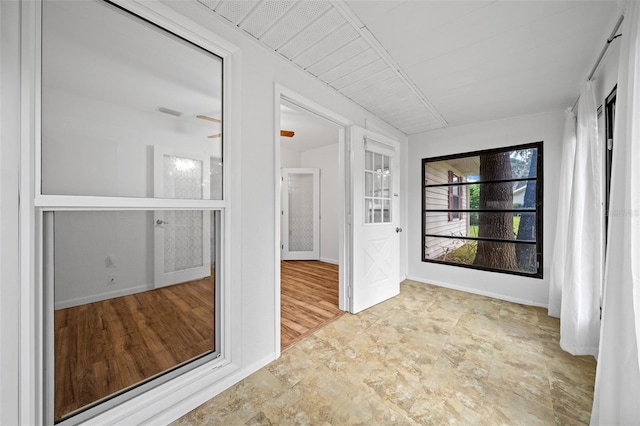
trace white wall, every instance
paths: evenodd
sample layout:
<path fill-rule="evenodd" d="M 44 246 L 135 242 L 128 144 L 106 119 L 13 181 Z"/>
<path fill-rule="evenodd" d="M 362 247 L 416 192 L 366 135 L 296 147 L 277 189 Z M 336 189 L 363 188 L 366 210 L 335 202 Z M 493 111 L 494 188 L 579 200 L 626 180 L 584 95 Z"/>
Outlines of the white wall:
<path fill-rule="evenodd" d="M 333 144 L 327 146 L 301 153 L 301 167 L 306 168 L 320 168 L 320 260 L 331 263 L 339 264 L 339 222 L 340 202 L 339 161 L 339 144 Z"/>
<path fill-rule="evenodd" d="M 555 214 L 557 202 L 557 185 L 561 152 L 561 144 L 564 120 L 564 112 L 552 112 L 540 114 L 499 120 L 442 129 L 410 136 L 408 146 L 408 228 L 408 278 L 496 297 L 501 299 L 542 306 L 546 306 L 548 301 L 548 280 L 551 261 L 555 228 Z M 543 279 L 538 279 L 423 262 L 421 260 L 421 162 L 423 158 L 522 144 L 544 140 L 543 150 L 544 158 L 544 188 Z"/>
<path fill-rule="evenodd" d="M 153 212 L 139 211 L 128 212 L 55 212 L 55 308 L 60 309 L 148 290 L 154 288 L 154 251 Z M 116 275 L 116 281 L 113 285 L 107 283 L 109 275 Z"/>
<path fill-rule="evenodd" d="M 297 168 L 301 167 L 301 155 L 299 152 L 281 147 L 280 153 L 281 155 L 280 162 L 281 160 L 281 168 Z"/>
<path fill-rule="evenodd" d="M 19 102 L 20 98 L 19 35 L 19 3 L 2 1 L 0 5 L 0 384 L 0 425 L 19 425 L 19 389 L 18 384 L 21 358 L 19 350 L 20 344 L 19 328 L 20 320 L 19 314 L 20 300 L 19 262 L 18 177 L 18 167 L 20 156 L 20 117 Z"/>

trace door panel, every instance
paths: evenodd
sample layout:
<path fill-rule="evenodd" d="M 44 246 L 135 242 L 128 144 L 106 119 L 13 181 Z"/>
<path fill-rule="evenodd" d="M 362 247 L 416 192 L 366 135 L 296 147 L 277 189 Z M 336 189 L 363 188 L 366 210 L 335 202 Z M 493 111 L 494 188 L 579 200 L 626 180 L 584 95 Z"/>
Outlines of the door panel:
<path fill-rule="evenodd" d="M 353 126 L 351 132 L 352 168 L 352 232 L 353 238 L 352 249 L 353 267 L 351 312 L 356 313 L 399 294 L 399 200 L 399 144 L 381 135 Z"/>
<path fill-rule="evenodd" d="M 154 232 L 154 286 L 161 287 L 202 278 L 211 275 L 210 250 L 210 215 L 205 212 L 196 210 L 167 211 L 157 210 L 154 214 L 153 222 Z M 209 181 L 211 159 L 204 155 L 180 153 L 156 147 L 154 151 L 154 196 L 159 198 L 210 199 Z"/>
<path fill-rule="evenodd" d="M 282 173 L 282 260 L 319 260 L 320 251 L 319 246 L 319 169 L 299 168 L 283 168 Z"/>

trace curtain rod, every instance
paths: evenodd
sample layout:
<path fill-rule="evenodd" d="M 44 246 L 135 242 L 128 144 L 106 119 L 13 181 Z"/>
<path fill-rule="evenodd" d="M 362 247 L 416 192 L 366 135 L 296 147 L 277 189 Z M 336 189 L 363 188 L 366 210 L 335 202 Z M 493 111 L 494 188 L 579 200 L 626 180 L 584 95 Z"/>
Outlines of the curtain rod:
<path fill-rule="evenodd" d="M 606 42 L 597 59 L 590 73 L 587 78 L 587 80 L 591 80 L 601 62 L 609 47 L 612 41 L 621 36 L 621 34 L 616 34 L 620 27 L 624 19 L 624 14 L 621 14 L 614 28 Z M 571 110 L 575 110 L 579 100 L 579 95 L 578 98 L 574 104 Z"/>

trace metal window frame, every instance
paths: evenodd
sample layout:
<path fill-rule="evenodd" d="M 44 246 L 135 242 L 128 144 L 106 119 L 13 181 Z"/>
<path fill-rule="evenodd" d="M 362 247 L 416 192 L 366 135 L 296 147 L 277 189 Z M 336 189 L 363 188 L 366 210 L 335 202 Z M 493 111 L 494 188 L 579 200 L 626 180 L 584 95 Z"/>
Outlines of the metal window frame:
<path fill-rule="evenodd" d="M 543 199 L 544 195 L 543 162 L 543 141 L 524 144 L 434 157 L 423 158 L 421 163 L 422 193 L 421 213 L 422 217 L 422 239 L 421 256 L 423 262 L 441 264 L 479 270 L 509 274 L 542 279 L 543 275 Z M 536 178 L 515 178 L 511 179 L 450 183 L 444 183 L 428 184 L 426 177 L 426 166 L 430 163 L 497 153 L 524 150 L 537 148 Z M 461 240 L 497 242 L 502 243 L 536 245 L 536 272 L 532 273 L 493 268 L 469 264 L 464 264 L 427 258 L 426 253 L 426 237 L 454 239 Z M 479 184 L 519 182 L 522 181 L 536 181 L 536 207 L 527 209 L 522 208 L 516 209 L 438 209 L 428 208 L 426 200 L 426 188 L 464 186 Z M 453 212 L 470 213 L 535 213 L 536 241 L 522 240 L 509 240 L 490 238 L 466 237 L 447 235 L 430 234 L 426 232 L 426 221 L 428 213 L 448 213 L 449 218 Z"/>

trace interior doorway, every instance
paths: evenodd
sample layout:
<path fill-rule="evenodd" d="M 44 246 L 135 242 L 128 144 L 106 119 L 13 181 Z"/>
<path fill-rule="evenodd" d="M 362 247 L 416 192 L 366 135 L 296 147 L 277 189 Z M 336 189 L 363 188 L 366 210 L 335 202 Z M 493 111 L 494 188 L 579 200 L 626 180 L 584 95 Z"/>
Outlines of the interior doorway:
<path fill-rule="evenodd" d="M 347 305 L 344 299 L 347 272 L 345 230 L 345 201 L 346 195 L 345 138 L 347 122 L 305 100 L 290 94 L 279 94 L 276 114 L 277 134 L 276 162 L 279 173 L 277 185 L 278 231 L 277 275 L 276 280 L 279 285 L 279 309 L 277 331 L 279 345 L 277 353 L 332 321 L 344 313 Z M 315 169 L 318 173 L 319 230 L 315 233 L 309 232 L 306 242 L 309 246 L 317 244 L 318 252 L 317 260 L 282 260 L 290 257 L 289 249 L 290 232 L 304 233 L 304 226 L 291 221 L 300 219 L 310 223 L 302 212 L 295 215 L 284 214 L 292 191 L 301 191 L 298 187 L 293 188 L 285 176 L 291 170 L 305 170 Z M 295 235 L 297 241 L 301 235 Z"/>

